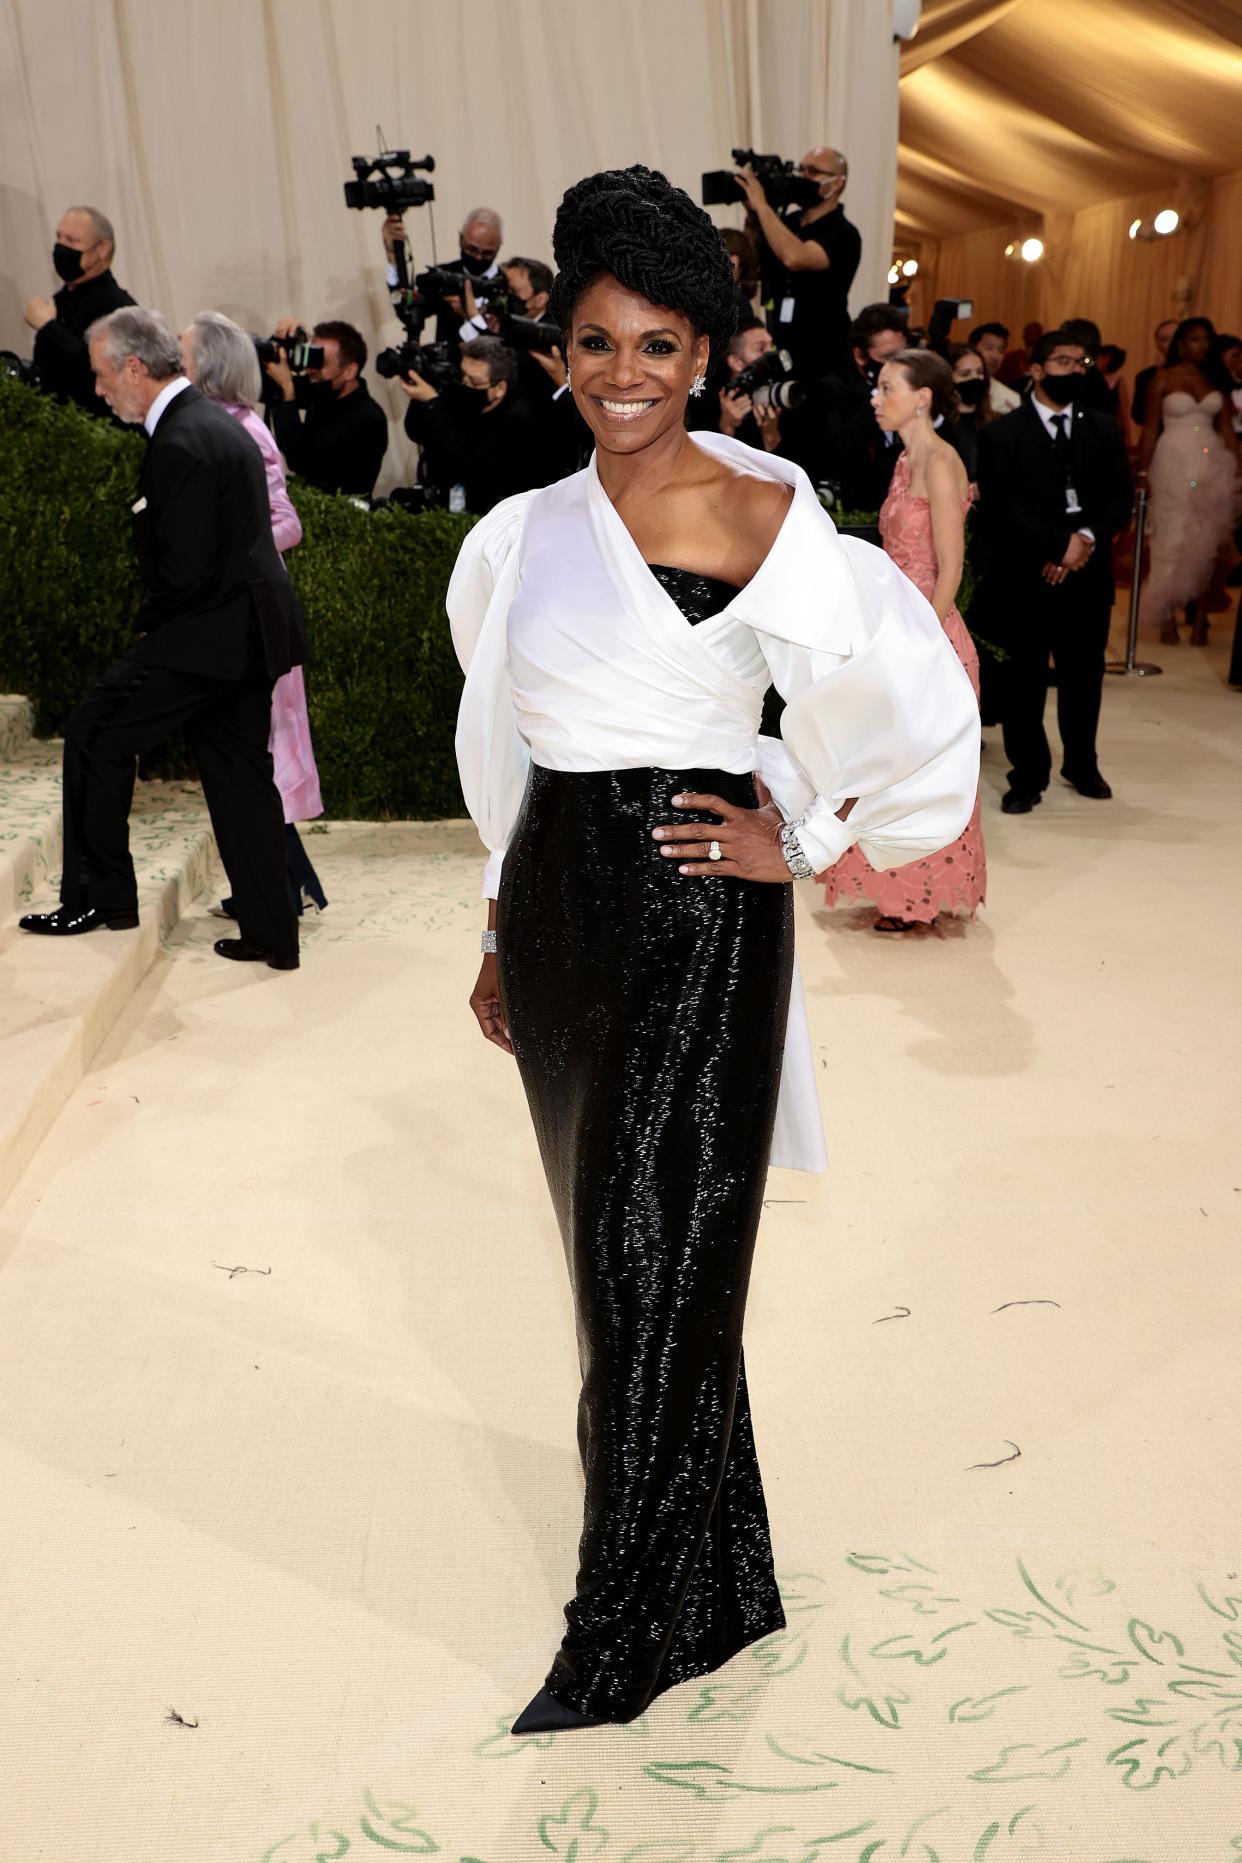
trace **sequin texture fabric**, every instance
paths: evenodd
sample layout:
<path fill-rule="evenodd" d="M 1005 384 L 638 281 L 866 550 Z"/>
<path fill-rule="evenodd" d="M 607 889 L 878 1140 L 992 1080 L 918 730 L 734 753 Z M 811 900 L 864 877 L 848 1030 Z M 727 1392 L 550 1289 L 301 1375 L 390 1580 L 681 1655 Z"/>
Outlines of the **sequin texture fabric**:
<path fill-rule="evenodd" d="M 717 1668 L 745 1646 L 784 1627 L 744 1377 L 742 1326 L 778 1092 L 793 956 L 792 894 L 789 886 L 682 877 L 649 834 L 652 826 L 680 818 L 670 799 L 687 788 L 755 807 L 753 777 L 707 770 L 551 771 L 535 764 L 503 869 L 497 912 L 500 992 L 563 1240 L 574 1302 L 582 1383 L 577 1422 L 586 1496 L 575 1594 L 565 1607 L 566 1633 L 545 1682 L 555 1697 L 592 1716 L 629 1722 L 666 1688 Z"/>

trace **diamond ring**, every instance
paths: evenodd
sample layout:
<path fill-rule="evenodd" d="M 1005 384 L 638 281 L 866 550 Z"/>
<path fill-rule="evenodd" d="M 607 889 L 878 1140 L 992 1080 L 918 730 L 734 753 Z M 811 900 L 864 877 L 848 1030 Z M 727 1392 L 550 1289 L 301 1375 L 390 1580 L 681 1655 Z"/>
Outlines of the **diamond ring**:
<path fill-rule="evenodd" d="M 722 850 L 719 841 L 714 839 L 709 842 L 708 851 L 708 858 L 713 861 L 719 861 L 722 857 Z"/>

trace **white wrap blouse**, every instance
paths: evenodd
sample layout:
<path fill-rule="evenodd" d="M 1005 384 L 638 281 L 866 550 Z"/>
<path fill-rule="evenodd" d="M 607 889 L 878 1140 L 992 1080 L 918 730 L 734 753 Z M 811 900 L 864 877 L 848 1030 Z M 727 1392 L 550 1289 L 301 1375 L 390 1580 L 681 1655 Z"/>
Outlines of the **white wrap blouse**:
<path fill-rule="evenodd" d="M 903 864 L 952 843 L 970 820 L 978 781 L 980 719 L 971 685 L 930 604 L 879 548 L 839 535 L 802 468 L 721 435 L 695 432 L 691 441 L 741 469 L 792 485 L 794 494 L 772 547 L 754 577 L 718 614 L 692 626 L 652 573 L 600 482 L 595 463 L 552 486 L 506 499 L 478 522 L 462 546 L 446 595 L 454 644 L 466 676 L 455 741 L 465 802 L 488 851 L 482 894 L 496 897 L 505 848 L 520 811 L 529 763 L 567 772 L 652 767 L 759 771 L 785 817 L 805 816 L 799 839 L 817 873 L 855 844 L 878 870 Z M 772 1162 L 816 1171 L 826 1162 L 805 1006 L 796 973 Z M 764 694 L 771 683 L 785 698 L 781 742 L 758 735 Z M 858 798 L 846 822 L 835 810 Z"/>

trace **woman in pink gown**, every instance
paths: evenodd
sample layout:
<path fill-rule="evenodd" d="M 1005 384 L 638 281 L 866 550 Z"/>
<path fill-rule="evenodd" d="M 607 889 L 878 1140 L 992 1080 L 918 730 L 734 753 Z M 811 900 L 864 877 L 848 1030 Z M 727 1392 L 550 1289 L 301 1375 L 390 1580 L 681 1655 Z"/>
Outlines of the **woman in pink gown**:
<path fill-rule="evenodd" d="M 183 365 L 190 380 L 241 424 L 257 445 L 264 462 L 274 540 L 282 554 L 302 541 L 302 525 L 287 492 L 283 463 L 274 438 L 256 410 L 263 383 L 253 340 L 224 314 L 212 311 L 200 313 L 180 336 Z M 328 903 L 321 884 L 296 831 L 296 823 L 317 817 L 324 811 L 311 739 L 302 667 L 296 666 L 275 682 L 272 697 L 272 719 L 269 746 L 284 813 L 290 880 L 299 916 L 307 903 L 322 911 Z M 212 910 L 232 917 L 230 899 Z"/>
<path fill-rule="evenodd" d="M 879 427 L 900 433 L 903 446 L 879 520 L 884 549 L 931 603 L 979 696 L 978 652 L 954 603 L 963 565 L 965 516 L 973 494 L 958 453 L 933 429 L 935 417 L 955 418 L 957 403 L 950 366 L 932 351 L 902 351 L 885 362 L 872 398 Z M 933 921 L 940 912 L 974 914 L 986 895 L 986 866 L 979 794 L 964 833 L 946 849 L 898 868 L 876 872 L 854 847 L 822 876 L 827 906 L 868 900 L 880 909 L 874 929 L 890 933 L 906 932 Z"/>

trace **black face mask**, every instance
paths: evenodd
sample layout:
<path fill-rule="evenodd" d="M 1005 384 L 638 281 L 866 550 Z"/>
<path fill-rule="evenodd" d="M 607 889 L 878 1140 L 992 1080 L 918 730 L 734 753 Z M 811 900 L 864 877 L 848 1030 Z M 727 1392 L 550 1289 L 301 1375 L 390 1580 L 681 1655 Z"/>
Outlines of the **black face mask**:
<path fill-rule="evenodd" d="M 81 277 L 83 270 L 82 254 L 79 250 L 56 242 L 52 252 L 52 262 L 57 275 L 66 283 L 73 283 Z"/>
<path fill-rule="evenodd" d="M 481 415 L 489 404 L 489 390 L 464 383 L 457 383 L 453 397 L 459 411 L 466 415 Z"/>
<path fill-rule="evenodd" d="M 1059 406 L 1067 406 L 1077 399 L 1080 393 L 1084 377 L 1078 373 L 1056 374 L 1045 372 L 1040 386 L 1047 397 Z"/>
<path fill-rule="evenodd" d="M 313 381 L 303 374 L 295 374 L 294 379 L 294 395 L 296 404 L 306 409 L 330 407 L 337 397 L 337 391 L 334 383 L 326 381 Z"/>
<path fill-rule="evenodd" d="M 958 396 L 964 409 L 972 410 L 978 408 L 982 403 L 988 390 L 987 378 L 969 378 L 959 381 L 955 385 Z"/>
<path fill-rule="evenodd" d="M 494 262 L 492 257 L 481 259 L 461 253 L 459 257 L 460 268 L 472 278 L 481 278 L 489 272 Z"/>

